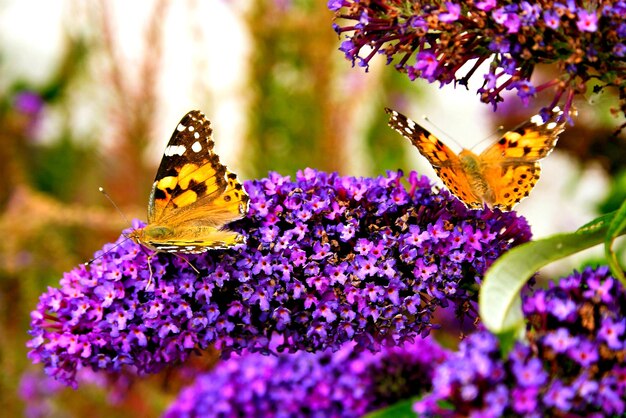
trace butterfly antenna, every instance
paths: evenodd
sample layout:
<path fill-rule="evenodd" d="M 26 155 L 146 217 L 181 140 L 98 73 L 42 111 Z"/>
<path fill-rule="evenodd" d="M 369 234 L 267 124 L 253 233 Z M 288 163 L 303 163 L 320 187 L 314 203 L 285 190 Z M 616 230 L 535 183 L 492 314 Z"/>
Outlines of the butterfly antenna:
<path fill-rule="evenodd" d="M 110 196 L 105 190 L 103 187 L 99 187 L 99 190 L 109 201 L 118 212 L 128 225 L 130 222 L 123 212 L 121 210 L 116 204 Z"/>
<path fill-rule="evenodd" d="M 460 144 L 454 138 L 441 128 L 430 120 L 427 115 L 422 115 L 422 119 L 433 127 L 444 136 L 452 142 L 453 142 L 458 146 L 461 148 L 465 148 Z"/>
<path fill-rule="evenodd" d="M 504 130 L 504 126 L 503 125 L 499 125 L 495 130 L 495 131 L 491 133 L 488 137 L 492 137 L 492 136 L 501 134 Z"/>
<path fill-rule="evenodd" d="M 98 256 L 93 258 L 87 262 L 84 263 L 85 267 L 90 265 L 95 261 L 114 250 L 123 244 L 128 240 L 131 238 L 125 235 L 125 239 L 120 242 L 116 244 L 112 247 Z"/>
<path fill-rule="evenodd" d="M 482 139 L 476 144 L 472 146 L 472 150 L 478 148 L 480 144 L 484 143 L 486 141 L 491 141 L 493 137 L 497 135 L 501 135 L 505 129 L 503 125 L 500 125 L 491 133 Z"/>
<path fill-rule="evenodd" d="M 130 224 L 130 222 L 123 212 L 121 210 L 115 203 L 110 196 L 103 187 L 99 187 L 99 190 L 107 199 L 118 212 L 127 224 Z M 130 239 L 130 237 L 124 234 L 125 239 L 118 243 L 108 250 L 104 252 L 97 257 L 94 257 L 83 265 L 88 266 L 98 259 L 109 253 Z"/>

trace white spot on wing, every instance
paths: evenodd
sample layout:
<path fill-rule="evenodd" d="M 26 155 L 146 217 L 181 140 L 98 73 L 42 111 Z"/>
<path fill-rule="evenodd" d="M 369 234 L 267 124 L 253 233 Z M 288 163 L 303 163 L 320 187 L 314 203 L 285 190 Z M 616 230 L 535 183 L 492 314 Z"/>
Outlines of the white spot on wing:
<path fill-rule="evenodd" d="M 179 155 L 183 155 L 186 150 L 186 148 L 182 145 L 169 145 L 165 150 L 164 155 L 170 157 L 168 156 Z"/>
<path fill-rule="evenodd" d="M 194 136 L 195 139 L 199 139 L 200 136 L 198 132 L 194 132 L 193 136 Z"/>
<path fill-rule="evenodd" d="M 547 124 L 547 129 L 551 130 L 555 128 L 557 125 L 557 123 L 555 122 L 551 122 Z"/>
<path fill-rule="evenodd" d="M 157 249 L 160 251 L 174 252 L 178 250 L 180 247 L 173 245 L 160 245 L 156 244 Z"/>
<path fill-rule="evenodd" d="M 536 114 L 538 115 L 534 115 L 530 120 L 532 124 L 533 122 L 536 126 L 540 126 L 543 125 L 544 122 L 542 117 L 540 116 L 542 115 Z"/>
<path fill-rule="evenodd" d="M 202 149 L 202 145 L 197 141 L 195 141 L 192 146 L 191 149 L 196 153 L 200 152 Z"/>
<path fill-rule="evenodd" d="M 185 130 L 186 129 L 185 125 L 184 125 L 181 123 L 180 122 L 176 129 L 180 132 Z"/>

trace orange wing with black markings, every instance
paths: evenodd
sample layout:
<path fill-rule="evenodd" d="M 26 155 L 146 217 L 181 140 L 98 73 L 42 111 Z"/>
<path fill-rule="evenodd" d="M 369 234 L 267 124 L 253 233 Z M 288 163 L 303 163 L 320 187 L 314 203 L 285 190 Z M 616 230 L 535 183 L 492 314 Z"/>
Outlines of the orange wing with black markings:
<path fill-rule="evenodd" d="M 456 154 L 440 140 L 424 128 L 409 118 L 391 109 L 385 108 L 386 112 L 390 115 L 389 125 L 400 134 L 409 139 L 424 157 L 429 161 L 444 184 L 448 189 L 468 206 L 474 208 L 478 208 L 482 207 L 482 199 L 473 189 L 459 156 Z"/>
<path fill-rule="evenodd" d="M 245 216 L 247 212 L 249 197 L 235 174 L 228 171 L 213 151 L 214 145 L 211 124 L 200 111 L 190 111 L 182 119 L 177 126 L 166 148 L 154 181 L 148 207 L 148 224 L 130 235 L 134 240 L 157 251 L 192 253 L 203 252 L 213 248 L 226 248 L 245 241 L 241 234 L 226 229 L 226 225 Z"/>
<path fill-rule="evenodd" d="M 385 109 L 390 116 L 389 125 L 412 142 L 424 157 L 428 159 L 447 188 L 470 208 L 482 208 L 484 204 L 504 210 L 510 210 L 520 201 L 528 195 L 538 180 L 541 170 L 539 161 L 547 156 L 555 147 L 560 133 L 565 129 L 565 118 L 562 111 L 555 107 L 545 122 L 539 114 L 533 117 L 513 130 L 505 133 L 499 140 L 478 155 L 465 148 L 457 155 L 432 134 L 409 118 L 391 109 Z"/>
<path fill-rule="evenodd" d="M 557 144 L 558 138 L 565 128 L 566 121 L 563 112 L 559 108 L 555 108 L 545 120 L 538 114 L 511 131 L 507 132 L 497 141 L 482 152 L 480 158 L 483 169 L 483 175 L 488 181 L 494 196 L 493 206 L 505 210 L 510 210 L 520 201 L 529 195 L 539 178 L 541 171 L 540 161 L 551 153 Z"/>

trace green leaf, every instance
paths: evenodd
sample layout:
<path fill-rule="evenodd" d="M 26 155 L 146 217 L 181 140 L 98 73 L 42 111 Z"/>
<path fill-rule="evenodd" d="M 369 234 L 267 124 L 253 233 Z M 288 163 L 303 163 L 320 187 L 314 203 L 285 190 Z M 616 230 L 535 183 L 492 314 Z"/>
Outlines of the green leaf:
<path fill-rule="evenodd" d="M 497 260 L 486 273 L 479 295 L 479 311 L 482 321 L 489 330 L 496 334 L 510 333 L 519 334 L 523 332 L 524 325 L 519 294 L 523 286 L 541 267 L 575 253 L 602 243 L 609 229 L 609 225 L 614 217 L 614 213 L 597 219 L 587 224 L 575 232 L 555 235 L 547 238 L 529 242 L 514 248 L 506 253 Z"/>
<path fill-rule="evenodd" d="M 502 358 L 505 358 L 507 353 L 509 353 L 513 348 L 515 343 L 518 339 L 518 329 L 509 329 L 511 330 L 506 330 L 499 334 L 498 335 L 500 351 L 502 355 Z"/>
<path fill-rule="evenodd" d="M 626 230 L 626 199 L 614 214 L 612 221 L 610 222 L 605 240 L 605 254 L 612 273 L 625 287 L 626 285 L 626 278 L 620 265 L 616 255 L 612 248 L 615 239 Z"/>
<path fill-rule="evenodd" d="M 609 225 L 612 221 L 617 211 L 613 211 L 613 212 L 603 215 L 599 217 L 580 227 L 576 232 L 589 232 L 596 229 L 605 227 Z"/>
<path fill-rule="evenodd" d="M 416 400 L 416 398 L 409 399 L 403 400 L 385 408 L 372 412 L 364 416 L 363 418 L 416 418 L 417 416 L 414 411 L 413 413 L 412 406 Z"/>

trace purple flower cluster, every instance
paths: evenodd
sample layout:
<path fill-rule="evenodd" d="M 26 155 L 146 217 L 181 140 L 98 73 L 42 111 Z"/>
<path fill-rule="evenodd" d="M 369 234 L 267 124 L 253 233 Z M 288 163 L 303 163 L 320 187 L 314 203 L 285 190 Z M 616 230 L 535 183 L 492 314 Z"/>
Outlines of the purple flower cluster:
<path fill-rule="evenodd" d="M 528 322 L 528 345 L 518 343 L 506 358 L 502 359 L 495 337 L 486 331 L 475 333 L 461 343 L 460 351 L 436 369 L 432 393 L 415 404 L 413 409 L 424 417 L 437 416 L 514 417 L 577 416 L 596 417 L 622 416 L 626 410 L 626 294 L 619 282 L 610 276 L 608 268 L 602 267 L 595 270 L 588 268 L 581 273 L 575 273 L 545 290 L 539 290 L 524 300 L 524 312 Z"/>
<path fill-rule="evenodd" d="M 194 351 L 215 344 L 226 355 L 244 350 L 261 352 L 336 349 L 348 341 L 357 341 L 359 348 L 375 351 L 385 344 L 397 344 L 430 331 L 432 314 L 440 306 L 455 306 L 460 316 L 474 320 L 477 287 L 487 267 L 504 251 L 531 238 L 527 222 L 515 214 L 489 210 L 471 211 L 445 191 L 435 192 L 429 180 L 412 173 L 405 179 L 399 172 L 376 178 L 352 178 L 306 169 L 293 181 L 272 172 L 267 178 L 244 184 L 251 199 L 248 217 L 230 226 L 247 236 L 247 244 L 230 250 L 213 251 L 183 259 L 163 252 L 148 260 L 149 252 L 122 235 L 115 245 L 106 245 L 90 268 L 81 265 L 63 276 L 59 288 L 49 288 L 31 315 L 30 359 L 45 366 L 47 373 L 75 386 L 76 371 L 84 367 L 115 372 L 125 367 L 139 374 L 156 372 L 166 365 L 183 361 Z M 283 342 L 272 349 L 269 343 L 273 335 L 280 334 Z M 153 271 L 152 285 L 148 286 L 150 277 L 148 261 Z M 198 275 L 189 264 L 200 270 Z"/>
<path fill-rule="evenodd" d="M 533 1 L 491 0 L 466 2 L 450 1 L 329 0 L 328 6 L 345 25 L 333 24 L 337 34 L 350 34 L 339 48 L 351 62 L 367 68 L 371 59 L 378 53 L 386 55 L 388 64 L 395 61 L 395 67 L 408 75 L 411 80 L 421 78 L 444 85 L 453 82 L 465 85 L 482 63 L 490 62 L 489 71 L 479 92 L 482 101 L 494 105 L 503 100 L 502 91 L 515 90 L 524 103 L 541 90 L 555 88 L 554 100 L 546 109 L 551 109 L 564 98 L 564 113 L 568 115 L 573 95 L 586 93 L 586 82 L 593 78 L 598 80 L 600 87 L 620 87 L 622 112 L 626 113 L 626 96 L 622 93 L 626 82 L 626 0 L 614 1 L 576 2 L 572 0 L 556 1 Z M 530 79 L 536 64 L 557 64 L 559 77 L 539 85 L 531 84 Z M 472 67 L 466 71 L 469 61 Z"/>
<path fill-rule="evenodd" d="M 413 343 L 406 343 L 399 347 L 385 348 L 376 354 L 354 350 L 354 344 L 349 344 L 334 353 L 329 350 L 316 353 L 302 352 L 269 356 L 248 353 L 223 362 L 210 372 L 199 376 L 191 386 L 183 390 L 165 414 L 165 418 L 200 417 L 269 417 L 356 417 L 361 417 L 366 413 L 431 389 L 433 368 L 444 360 L 449 353 L 428 339 L 419 338 Z"/>

